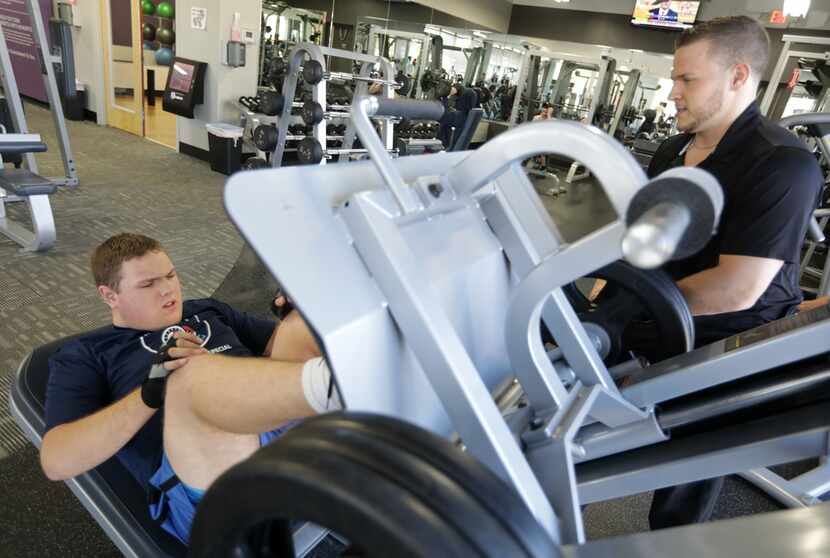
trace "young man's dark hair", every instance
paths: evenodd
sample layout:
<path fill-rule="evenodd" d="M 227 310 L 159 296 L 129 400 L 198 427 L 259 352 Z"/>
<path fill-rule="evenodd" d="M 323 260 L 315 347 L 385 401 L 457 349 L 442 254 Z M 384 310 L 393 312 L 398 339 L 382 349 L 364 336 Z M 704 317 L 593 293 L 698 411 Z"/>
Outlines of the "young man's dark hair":
<path fill-rule="evenodd" d="M 111 237 L 97 247 L 92 253 L 90 264 L 95 286 L 106 286 L 117 291 L 119 287 L 121 267 L 124 262 L 132 259 L 141 257 L 150 252 L 159 252 L 164 251 L 160 243 L 156 240 L 141 234 L 127 233 L 122 233 Z"/>
<path fill-rule="evenodd" d="M 710 53 L 718 58 L 722 65 L 727 67 L 740 63 L 747 63 L 752 69 L 752 73 L 759 82 L 768 66 L 770 42 L 768 34 L 758 22 L 747 16 L 717 18 L 700 23 L 683 31 L 676 41 L 675 49 L 690 45 L 699 41 L 706 40 L 710 41 L 711 48 Z"/>

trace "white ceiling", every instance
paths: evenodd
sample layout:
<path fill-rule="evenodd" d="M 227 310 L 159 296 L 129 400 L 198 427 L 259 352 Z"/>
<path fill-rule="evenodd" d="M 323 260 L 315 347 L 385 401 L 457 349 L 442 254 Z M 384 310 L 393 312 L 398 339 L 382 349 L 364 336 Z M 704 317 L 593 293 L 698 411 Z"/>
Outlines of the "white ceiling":
<path fill-rule="evenodd" d="M 764 20 L 768 20 L 768 15 L 772 10 L 781 9 L 783 5 L 783 0 L 703 0 L 698 18 L 700 20 L 707 20 L 717 17 L 733 15 L 747 15 Z M 506 0 L 516 5 L 522 5 L 602 13 L 632 15 L 636 0 L 571 0 L 567 2 L 559 3 L 554 0 Z M 812 0 L 810 11 L 805 21 L 790 21 L 789 27 L 797 28 L 826 29 L 830 30 L 830 0 Z M 776 26 L 770 25 L 770 27 L 787 27 L 786 25 Z"/>

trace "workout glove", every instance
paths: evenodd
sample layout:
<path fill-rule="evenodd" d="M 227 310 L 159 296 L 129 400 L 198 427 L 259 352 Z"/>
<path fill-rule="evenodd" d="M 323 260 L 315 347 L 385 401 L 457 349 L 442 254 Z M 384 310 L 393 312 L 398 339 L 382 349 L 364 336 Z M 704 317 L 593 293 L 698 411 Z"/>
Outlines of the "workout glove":
<path fill-rule="evenodd" d="M 148 376 L 142 384 L 141 391 L 142 402 L 149 407 L 155 409 L 161 408 L 164 404 L 166 383 L 170 371 L 162 365 L 173 358 L 169 355 L 169 350 L 176 346 L 176 338 L 171 338 L 159 351 L 150 369 Z"/>

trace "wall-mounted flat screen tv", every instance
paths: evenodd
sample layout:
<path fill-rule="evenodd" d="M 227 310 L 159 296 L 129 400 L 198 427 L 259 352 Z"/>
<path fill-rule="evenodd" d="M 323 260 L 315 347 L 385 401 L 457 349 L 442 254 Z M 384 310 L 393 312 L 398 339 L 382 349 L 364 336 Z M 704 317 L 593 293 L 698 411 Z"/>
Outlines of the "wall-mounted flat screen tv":
<path fill-rule="evenodd" d="M 632 19 L 633 24 L 642 26 L 675 29 L 682 29 L 690 27 L 694 24 L 700 5 L 700 1 L 654 0 L 637 0 Z"/>

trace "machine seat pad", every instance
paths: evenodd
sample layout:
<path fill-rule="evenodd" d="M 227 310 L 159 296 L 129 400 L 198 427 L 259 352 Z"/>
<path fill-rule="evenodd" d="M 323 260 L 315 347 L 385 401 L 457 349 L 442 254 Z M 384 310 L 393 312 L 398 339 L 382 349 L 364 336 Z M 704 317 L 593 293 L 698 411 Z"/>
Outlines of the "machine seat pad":
<path fill-rule="evenodd" d="M 163 558 L 184 558 L 187 553 L 186 547 L 167 533 L 150 518 L 146 493 L 119 460 L 114 456 L 93 470 L 75 478 L 79 485 L 96 508 L 107 517 L 111 526 L 139 556 L 151 556 Z M 21 364 L 16 382 L 12 385 L 11 396 L 25 421 L 41 438 L 45 432 L 45 403 L 49 372 L 48 361 L 63 345 L 81 335 L 72 335 L 36 348 Z"/>
<path fill-rule="evenodd" d="M 57 187 L 53 182 L 26 169 L 7 169 L 0 170 L 0 187 L 8 193 L 19 196 L 51 195 L 57 191 Z"/>

